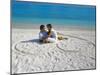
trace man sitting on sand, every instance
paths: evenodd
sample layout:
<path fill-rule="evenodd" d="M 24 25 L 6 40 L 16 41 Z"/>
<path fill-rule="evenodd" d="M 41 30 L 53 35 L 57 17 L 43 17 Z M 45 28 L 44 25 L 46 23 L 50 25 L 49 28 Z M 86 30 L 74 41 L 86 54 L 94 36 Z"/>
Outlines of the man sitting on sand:
<path fill-rule="evenodd" d="M 47 29 L 48 31 L 45 30 L 45 26 L 43 25 L 40 26 L 40 30 L 39 37 L 40 42 L 45 43 L 52 43 L 57 42 L 57 34 L 55 30 L 53 29 L 51 24 L 47 24 Z"/>
<path fill-rule="evenodd" d="M 47 24 L 47 31 L 48 29 L 47 35 L 47 39 L 46 40 L 51 43 L 56 42 L 57 42 L 57 33 L 53 28 L 51 24 Z"/>

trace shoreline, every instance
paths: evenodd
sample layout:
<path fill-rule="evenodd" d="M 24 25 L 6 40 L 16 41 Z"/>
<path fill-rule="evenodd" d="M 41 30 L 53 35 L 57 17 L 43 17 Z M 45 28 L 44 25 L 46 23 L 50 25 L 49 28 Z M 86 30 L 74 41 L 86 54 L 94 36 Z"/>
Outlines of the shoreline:
<path fill-rule="evenodd" d="M 79 28 L 75 27 L 77 28 L 71 27 L 61 27 L 63 28 L 59 27 L 54 27 L 55 30 L 66 31 L 96 31 L 96 28 L 87 28 L 89 29 L 85 28 L 83 28 L 77 27 Z M 12 30 L 19 30 L 17 29 L 22 30 L 39 30 L 39 27 L 33 27 L 29 28 L 25 27 L 24 28 L 22 27 L 18 28 L 20 27 L 11 27 Z"/>
<path fill-rule="evenodd" d="M 52 24 L 53 28 L 56 30 L 96 30 L 96 25 L 68 25 L 70 24 L 62 25 L 58 25 Z M 43 25 L 41 24 L 12 24 L 11 27 L 13 29 L 39 29 L 40 25 Z M 45 25 L 46 27 L 46 24 L 42 24 Z"/>

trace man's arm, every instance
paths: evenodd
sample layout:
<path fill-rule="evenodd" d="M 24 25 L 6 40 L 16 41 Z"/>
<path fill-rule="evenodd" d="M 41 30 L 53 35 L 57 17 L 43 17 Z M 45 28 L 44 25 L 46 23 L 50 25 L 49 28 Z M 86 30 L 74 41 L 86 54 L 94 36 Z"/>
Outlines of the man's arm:
<path fill-rule="evenodd" d="M 56 40 L 57 38 L 57 33 L 54 29 L 53 34 L 53 36 Z"/>

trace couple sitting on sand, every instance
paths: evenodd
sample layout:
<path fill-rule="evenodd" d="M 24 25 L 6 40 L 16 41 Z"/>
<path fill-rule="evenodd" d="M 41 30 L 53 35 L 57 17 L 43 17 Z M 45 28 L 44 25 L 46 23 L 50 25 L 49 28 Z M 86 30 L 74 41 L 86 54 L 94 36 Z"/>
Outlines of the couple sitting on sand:
<path fill-rule="evenodd" d="M 52 43 L 57 42 L 57 33 L 53 28 L 51 24 L 47 24 L 46 27 L 47 25 L 47 30 L 46 30 L 44 25 L 41 25 L 40 28 L 39 38 L 40 42 L 45 43 Z"/>

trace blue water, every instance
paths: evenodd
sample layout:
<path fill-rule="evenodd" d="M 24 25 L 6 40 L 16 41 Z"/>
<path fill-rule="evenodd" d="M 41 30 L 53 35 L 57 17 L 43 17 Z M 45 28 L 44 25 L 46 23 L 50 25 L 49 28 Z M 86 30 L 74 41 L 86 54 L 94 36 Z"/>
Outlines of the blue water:
<path fill-rule="evenodd" d="M 50 23 L 54 25 L 65 26 L 77 26 L 91 28 L 89 27 L 95 28 L 96 22 L 96 6 L 85 5 L 81 5 L 65 4 L 60 4 L 50 3 L 30 2 L 21 2 L 13 0 L 12 0 L 12 4 L 11 8 L 12 12 L 11 17 L 12 15 L 12 25 L 16 27 L 20 27 L 22 25 L 23 27 L 28 26 L 30 27 L 38 24 L 46 24 Z"/>

